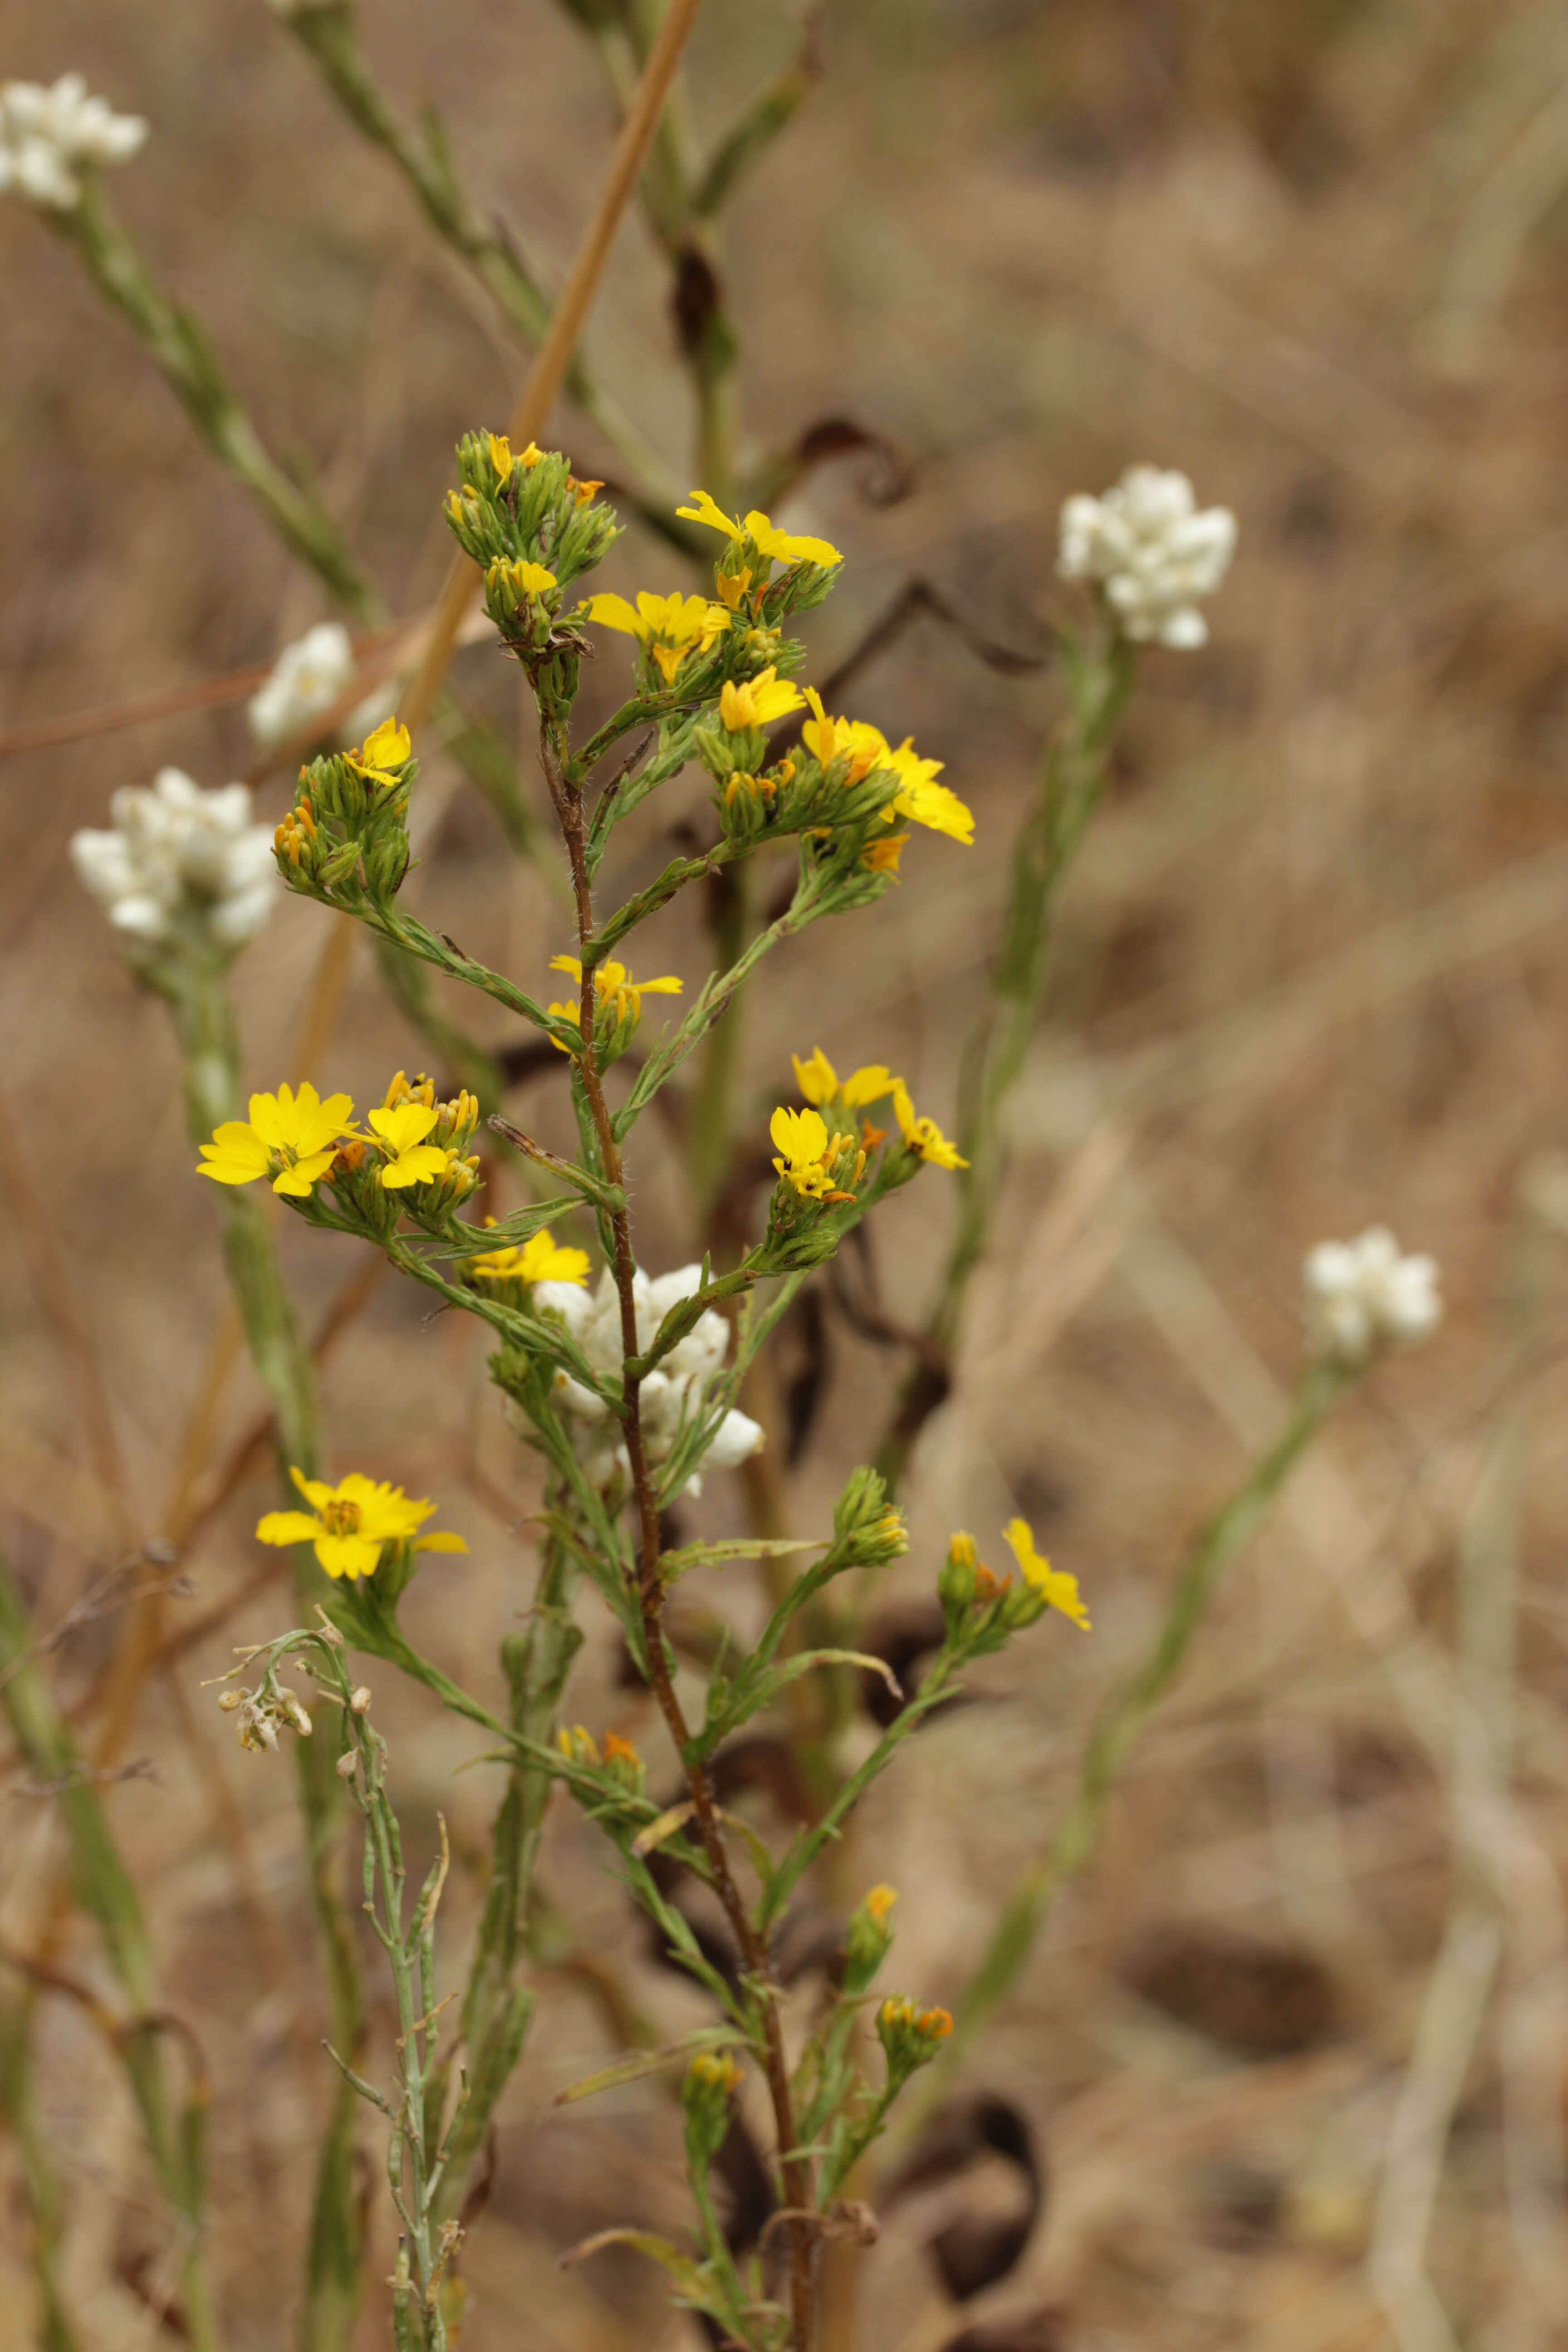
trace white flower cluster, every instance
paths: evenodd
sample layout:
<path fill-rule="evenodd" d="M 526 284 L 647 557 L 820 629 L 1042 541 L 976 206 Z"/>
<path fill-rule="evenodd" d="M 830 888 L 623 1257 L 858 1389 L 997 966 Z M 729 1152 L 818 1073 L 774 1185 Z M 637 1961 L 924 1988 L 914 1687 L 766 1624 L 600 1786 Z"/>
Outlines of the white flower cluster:
<path fill-rule="evenodd" d="M 214 942 L 226 950 L 239 949 L 259 930 L 269 913 L 278 887 L 271 826 L 251 824 L 251 793 L 242 782 L 205 793 L 179 770 L 164 768 L 151 789 L 124 788 L 111 801 L 113 830 L 80 830 L 70 842 L 73 863 L 81 884 L 107 908 L 111 924 L 128 944 L 161 945 L 172 937 L 181 911 L 195 915 Z"/>
<path fill-rule="evenodd" d="M 723 1364 L 729 1347 L 730 1327 L 717 1312 L 710 1308 L 639 1387 L 640 1417 L 647 1459 L 654 1467 L 669 1458 L 685 1426 L 702 1411 L 706 1389 Z M 556 1310 L 595 1371 L 618 1375 L 623 1360 L 618 1296 L 612 1270 L 606 1268 L 595 1291 L 568 1283 L 541 1282 L 532 1291 L 535 1307 Z M 602 1488 L 630 1466 L 618 1423 L 602 1400 L 564 1373 L 557 1371 L 555 1402 L 580 1424 L 576 1438 L 579 1455 L 592 1482 Z M 639 1349 L 649 1347 L 667 1312 L 700 1287 L 701 1267 L 693 1264 L 655 1279 L 637 1272 L 634 1286 Z M 757 1452 L 764 1440 L 759 1423 L 731 1409 L 723 1417 L 702 1458 L 714 1467 L 733 1468 Z M 693 1475 L 683 1492 L 700 1492 L 700 1476 Z"/>
<path fill-rule="evenodd" d="M 13 189 L 35 205 L 67 211 L 78 203 L 82 188 L 74 166 L 121 162 L 137 152 L 145 139 L 148 125 L 142 118 L 115 115 L 106 100 L 88 93 L 84 78 L 75 73 L 64 75 L 51 87 L 20 81 L 0 83 L 0 194 Z"/>
<path fill-rule="evenodd" d="M 1314 1347 L 1347 1364 L 1363 1363 L 1381 1344 L 1415 1341 L 1432 1334 L 1441 1319 L 1442 1307 L 1437 1289 L 1438 1267 L 1431 1255 L 1402 1254 L 1392 1233 L 1381 1226 L 1370 1228 L 1352 1243 L 1323 1242 L 1310 1251 L 1304 1267 L 1309 1329 Z"/>
<path fill-rule="evenodd" d="M 357 667 L 348 630 L 338 621 L 318 624 L 284 649 L 272 671 L 247 706 L 252 735 L 264 748 L 281 743 L 336 702 L 353 680 Z M 382 687 L 348 715 L 342 725 L 345 740 L 358 740 L 389 713 L 394 704 L 391 687 Z"/>
<path fill-rule="evenodd" d="M 1128 467 L 1119 483 L 1099 499 L 1082 493 L 1066 499 L 1060 516 L 1058 571 L 1062 577 L 1100 583 L 1127 638 L 1187 650 L 1206 643 L 1207 625 L 1194 600 L 1219 588 L 1232 559 L 1237 542 L 1237 518 L 1225 507 L 1197 511 L 1192 484 L 1184 473 L 1140 465 Z"/>

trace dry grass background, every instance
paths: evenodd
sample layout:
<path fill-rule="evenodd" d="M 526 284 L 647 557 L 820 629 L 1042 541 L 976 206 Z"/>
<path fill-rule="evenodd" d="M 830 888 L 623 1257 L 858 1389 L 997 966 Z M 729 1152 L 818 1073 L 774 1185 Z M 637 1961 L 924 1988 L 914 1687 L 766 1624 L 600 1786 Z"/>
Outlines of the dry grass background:
<path fill-rule="evenodd" d="M 840 1880 L 902 1888 L 897 1979 L 949 1998 L 1049 1828 L 1100 1697 L 1149 1635 L 1183 1541 L 1271 1426 L 1298 1358 L 1297 1268 L 1303 1248 L 1381 1217 L 1442 1261 L 1449 1316 L 1439 1343 L 1376 1372 L 1226 1593 L 1194 1665 L 1140 1751 L 1104 1842 L 965 2079 L 1006 2088 L 1036 2125 L 1051 2175 L 1047 2204 L 1020 2266 L 960 2315 L 921 2252 L 930 2205 L 903 2207 L 863 2263 L 859 2343 L 940 2347 L 963 2327 L 1023 2315 L 1029 2343 L 1298 2351 L 1386 2340 L 1369 2262 L 1388 2146 L 1456 1868 L 1449 1755 L 1456 1566 L 1468 1547 L 1482 1611 L 1518 1524 L 1520 1765 L 1493 1851 L 1509 1856 L 1504 1948 L 1473 2063 L 1464 2069 L 1432 2245 L 1434 2274 L 1465 2342 L 1514 2347 L 1563 2340 L 1560 2031 L 1568 1973 L 1559 1866 L 1568 1843 L 1561 1280 L 1543 1242 L 1532 1279 L 1537 1328 L 1512 1367 L 1499 1315 L 1523 1183 L 1562 1139 L 1568 855 L 1562 815 L 1568 656 L 1568 10 L 1499 0 L 852 0 L 829 13 L 822 87 L 734 209 L 728 264 L 758 443 L 849 411 L 918 459 L 912 494 L 877 509 L 835 468 L 790 508 L 848 551 L 846 587 L 811 625 L 821 672 L 913 573 L 999 640 L 1034 647 L 1058 593 L 1053 520 L 1134 457 L 1183 467 L 1239 513 L 1212 646 L 1144 663 L 1109 807 L 1067 902 L 1053 1004 L 1021 1097 L 1006 1205 L 974 1302 L 958 1400 L 931 1429 L 908 1499 L 917 1543 L 896 1591 L 928 1582 L 948 1528 L 992 1529 L 1012 1507 L 1082 1579 L 1097 1618 L 1017 1649 L 868 1806 Z M 500 419 L 521 360 L 262 6 L 4 0 L 0 58 L 27 76 L 79 68 L 153 122 L 148 151 L 112 186 L 161 269 L 207 319 L 272 441 L 305 455 L 391 602 L 411 610 L 446 556 L 437 502 L 457 432 Z M 138 996 L 68 874 L 70 831 L 174 761 L 208 783 L 247 759 L 237 707 L 186 715 L 5 761 L 0 1045 L 8 1160 L 28 1170 L 90 1331 L 125 1467 L 129 1511 L 143 1531 L 165 1525 L 185 1430 L 224 1311 L 213 1204 L 194 1196 L 164 1014 Z M 322 610 L 34 216 L 4 206 L 0 725 L 12 726 L 263 662 Z M 287 2342 L 313 2117 L 325 2092 L 288 1774 L 238 1753 L 197 1688 L 226 1632 L 152 1684 L 128 1752 L 156 1774 L 110 1796 L 153 1918 L 170 1999 L 198 2032 L 214 2081 L 215 2259 L 237 2347 Z M 890 1061 L 951 1112 L 957 1057 L 981 996 L 1013 827 L 1058 702 L 1049 677 L 1002 679 L 923 622 L 855 698 L 943 759 L 980 819 L 968 854 L 937 841 L 910 858 L 904 886 L 868 916 L 814 934 L 769 970 L 746 1014 L 748 1115 L 772 1101 L 791 1046 Z M 571 1974 L 542 1970 L 540 2016 L 506 2111 L 489 2217 L 474 2234 L 475 2351 L 517 2340 L 565 2352 L 692 2340 L 658 2288 L 616 2263 L 562 2273 L 559 2252 L 588 2229 L 631 2215 L 679 2222 L 673 2121 L 656 2091 L 550 2115 L 556 2090 L 605 2061 L 603 2011 Z M 473 1560 L 427 1570 L 412 1604 L 431 1649 L 475 1686 L 528 1601 L 530 1462 L 507 1436 L 483 1381 L 481 1336 L 385 1283 L 322 1380 L 331 1457 L 440 1497 Z M 365 37 L 386 85 L 441 107 L 475 187 L 552 275 L 563 267 L 605 150 L 606 111 L 593 58 L 545 0 L 376 0 Z M 15 1213 L 0 1273 L 0 1497 L 9 1544 L 47 1628 L 117 1553 L 115 1516 L 93 1466 L 82 1368 L 52 1325 L 37 1279 L 39 1219 Z M 41 2095 L 75 2197 L 68 2279 L 91 2347 L 142 2347 L 156 2332 L 127 2280 L 163 2227 L 114 2079 L 69 2012 L 47 2011 Z M 478 801 L 460 791 L 411 888 L 468 946 L 537 986 L 562 925 L 539 878 L 500 859 Z M 662 278 L 640 226 L 624 233 L 590 336 L 598 367 L 681 471 L 690 443 Z M 474 1742 L 420 1700 L 377 1681 L 417 1846 L 450 1808 L 471 1907 L 491 1777 L 450 1780 Z M 249 1073 L 269 1085 L 292 1036 L 323 917 L 291 902 L 237 970 Z M 694 1997 L 642 1962 L 598 1852 L 552 1812 L 545 1874 L 552 1893 L 674 2031 Z M 791 1513 L 810 1526 L 887 1408 L 889 1361 L 839 1328 L 827 1410 Z M 693 54 L 694 100 L 708 123 L 790 52 L 787 17 L 712 0 Z M 0 1801 L 0 1933 L 37 1935 L 58 1855 L 50 1807 L 16 1784 Z M 363 1098 L 417 1056 L 365 961 L 357 969 L 327 1074 Z M 912 1307 L 936 1266 L 947 1205 L 935 1176 L 895 1204 L 878 1253 L 889 1293 Z M 237 1591 L 263 1471 L 202 1529 L 174 1630 Z M 600 1625 L 580 1667 L 574 1712 L 654 1739 Z M 639 1211 L 648 1258 L 677 1263 L 692 1244 L 674 1161 L 644 1164 Z M 8 2168 L 0 2335 L 32 2325 L 19 2191 Z M 353 1270 L 330 1239 L 289 1229 L 285 1255 L 309 1313 Z M 54 1661 L 68 1699 L 91 1680 L 118 1633 L 86 1627 Z M 676 561 L 632 534 L 605 583 L 674 585 Z M 704 945 L 681 911 L 638 962 L 693 977 Z M 243 1374 L 222 1400 L 210 1455 L 220 1461 L 258 1407 Z M 463 681 L 502 717 L 511 688 L 483 649 Z M 246 1609 L 238 1633 L 278 1630 L 276 1589 Z M 662 862 L 650 818 L 624 865 Z M 573 425 L 565 444 L 593 471 L 602 452 Z"/>

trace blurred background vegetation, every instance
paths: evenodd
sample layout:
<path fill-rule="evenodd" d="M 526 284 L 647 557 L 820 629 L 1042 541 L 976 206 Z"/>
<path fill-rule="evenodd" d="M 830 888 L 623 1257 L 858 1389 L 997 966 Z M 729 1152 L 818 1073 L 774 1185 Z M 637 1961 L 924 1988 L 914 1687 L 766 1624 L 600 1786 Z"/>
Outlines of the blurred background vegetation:
<path fill-rule="evenodd" d="M 1199 655 L 1150 653 L 1068 898 L 1050 1009 L 1019 1094 L 1018 1155 L 942 1411 L 906 1494 L 915 1546 L 886 1603 L 926 1591 L 949 1528 L 993 1529 L 1015 1507 L 1082 1581 L 1094 1640 L 1021 1648 L 922 1733 L 839 1857 L 844 1884 L 901 1889 L 900 1981 L 948 1999 L 1072 1785 L 1084 1730 L 1142 1648 L 1173 1561 L 1270 1432 L 1299 1351 L 1298 1265 L 1322 1235 L 1383 1220 L 1442 1262 L 1449 1317 L 1438 1344 L 1382 1370 L 1334 1427 L 1236 1580 L 1116 1799 L 1091 1872 L 1057 1913 L 990 2036 L 964 2057 L 966 2093 L 1005 2095 L 1037 2165 L 993 2155 L 883 2199 L 843 2345 L 1047 2350 L 1385 2342 L 1411 2181 L 1412 2097 L 1455 2069 L 1431 2270 L 1458 2336 L 1512 2347 L 1561 2341 L 1568 1487 L 1561 1284 L 1568 721 L 1568 9 L 1510 0 L 843 0 L 811 26 L 781 6 L 710 0 L 690 52 L 692 113 L 710 134 L 810 37 L 822 66 L 810 97 L 737 193 L 719 263 L 738 341 L 743 427 L 753 453 L 849 417 L 888 444 L 816 467 L 786 501 L 847 552 L 807 641 L 821 677 L 922 580 L 973 635 L 1025 656 L 1071 606 L 1054 575 L 1056 512 L 1135 459 L 1181 467 L 1242 529 Z M 195 1195 L 161 1008 L 136 992 L 70 874 L 67 841 L 165 762 L 209 785 L 255 761 L 241 699 L 40 742 L 28 730 L 264 667 L 328 607 L 184 419 L 71 257 L 19 203 L 0 206 L 0 1517 L 52 1672 L 89 1725 L 123 1622 L 113 1606 L 75 1611 L 134 1535 L 199 1509 L 109 1800 L 148 1902 L 169 2002 L 198 2036 L 212 2084 L 215 2269 L 236 2347 L 289 2342 L 310 2147 L 327 2093 L 319 1997 L 287 1775 L 237 1753 L 196 1685 L 288 1606 L 250 1538 L 270 1495 L 256 1391 L 237 1367 L 220 1387 L 225 1301 L 214 1207 Z M 500 425 L 527 362 L 264 5 L 0 0 L 0 62 L 22 77 L 79 69 L 120 109 L 146 115 L 146 151 L 112 183 L 165 280 L 205 319 L 271 445 L 320 487 L 389 607 L 428 601 L 447 559 L 440 502 L 458 433 Z M 1006 851 L 1063 702 L 1050 667 L 989 667 L 957 631 L 921 618 L 865 669 L 850 706 L 906 734 L 975 808 L 978 835 L 909 859 L 901 888 L 852 925 L 826 927 L 772 966 L 746 1010 L 742 1143 L 761 1136 L 792 1051 L 906 1070 L 921 1105 L 947 1121 L 1006 884 Z M 619 2257 L 563 2273 L 557 2258 L 613 2220 L 679 2228 L 678 2119 L 656 2088 L 551 2112 L 559 2089 L 608 2061 L 630 2016 L 686 2026 L 695 1997 L 635 1945 L 590 1832 L 552 1811 L 544 1876 L 574 1924 L 504 2112 L 485 2223 L 470 2242 L 474 2352 L 521 2337 L 532 2352 L 694 2341 L 660 2286 Z M 437 1564 L 410 1598 L 424 1645 L 484 1689 L 532 1578 L 531 1462 L 500 1423 L 480 1344 L 393 1283 L 349 1301 L 321 1375 L 331 1460 L 437 1496 L 473 1559 Z M 477 205 L 557 283 L 603 168 L 614 116 L 590 42 L 547 0 L 372 0 L 362 34 L 384 89 L 436 104 Z M 68 2278 L 94 2349 L 146 2345 L 164 2254 L 129 2106 L 79 2008 L 45 2006 L 37 2095 L 72 2194 Z M 1479 1642 L 1516 1761 L 1500 1955 L 1474 2036 L 1426 1999 L 1471 1904 L 1473 1823 L 1454 1784 L 1456 1600 L 1508 1630 Z M 805 1428 L 784 1507 L 803 1528 L 876 1441 L 904 1359 L 828 1289 L 761 1404 Z M 422 910 L 539 991 L 568 940 L 551 888 L 459 787 L 422 849 Z M 617 245 L 586 343 L 681 489 L 697 478 L 668 268 L 634 217 Z M 491 1791 L 470 1739 L 417 1697 L 376 1686 L 412 1838 L 450 1816 L 471 1912 Z M 48 1930 L 56 1808 L 12 1753 L 0 1793 L 0 1945 L 92 1972 L 68 1927 Z M 237 968 L 251 1081 L 270 1086 L 289 1060 L 321 917 L 290 901 Z M 322 1076 L 373 1100 L 421 1052 L 362 960 Z M 912 1323 L 931 1295 L 948 1197 L 931 1181 L 892 1205 L 875 1242 L 882 1300 Z M 673 1150 L 644 1162 L 639 1232 L 657 1267 L 699 1239 Z M 35 2326 L 20 2176 L 2 2159 L 0 2341 Z M 594 1622 L 573 1713 L 656 1743 Z M 340 1254 L 291 1225 L 281 1246 L 307 1323 L 341 1297 Z M 1012 2229 L 1016 2258 L 960 2302 L 942 2232 Z M 695 584 L 684 562 L 633 522 L 602 583 Z M 700 975 L 710 945 L 684 906 L 643 949 L 647 969 Z M 466 651 L 458 677 L 510 734 L 517 691 L 491 649 Z M 583 473 L 616 477 L 616 457 L 564 403 L 552 434 Z M 702 805 L 690 780 L 645 825 L 650 873 Z M 563 1091 L 548 1071 L 515 1089 L 548 1140 Z"/>

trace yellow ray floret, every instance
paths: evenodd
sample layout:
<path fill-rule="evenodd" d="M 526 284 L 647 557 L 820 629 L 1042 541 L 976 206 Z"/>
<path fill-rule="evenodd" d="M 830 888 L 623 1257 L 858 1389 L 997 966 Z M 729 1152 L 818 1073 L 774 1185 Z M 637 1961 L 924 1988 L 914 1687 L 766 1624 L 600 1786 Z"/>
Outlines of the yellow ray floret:
<path fill-rule="evenodd" d="M 672 684 L 681 664 L 694 652 L 704 655 L 731 625 L 731 616 L 724 604 L 697 595 L 684 596 L 678 591 L 662 597 L 645 591 L 637 594 L 635 607 L 616 593 L 598 593 L 586 601 L 589 620 L 634 636 L 646 646 L 668 684 Z"/>
<path fill-rule="evenodd" d="M 808 1104 L 818 1107 L 833 1098 L 839 1089 L 836 1069 L 817 1045 L 808 1060 L 804 1063 L 798 1055 L 791 1055 L 798 1088 Z"/>
<path fill-rule="evenodd" d="M 837 1100 L 846 1109 L 858 1109 L 886 1097 L 900 1084 L 884 1065 L 862 1066 L 840 1084 L 837 1074 L 818 1045 L 806 1062 L 792 1054 L 792 1061 L 798 1087 L 808 1104 L 820 1108 Z"/>
<path fill-rule="evenodd" d="M 410 732 L 393 717 L 381 722 L 367 738 L 362 751 L 353 751 L 345 755 L 349 765 L 370 781 L 384 785 L 392 783 L 411 757 L 412 747 Z"/>
<path fill-rule="evenodd" d="M 905 1083 L 901 1079 L 894 1081 L 891 1089 L 896 1118 L 906 1147 L 917 1152 L 925 1161 L 948 1169 L 966 1168 L 970 1164 L 958 1152 L 954 1144 L 944 1138 L 934 1121 L 928 1117 L 917 1117 Z"/>
<path fill-rule="evenodd" d="M 437 1507 L 431 1501 L 408 1498 L 401 1488 L 350 1472 L 335 1487 L 305 1476 L 298 1467 L 290 1467 L 290 1479 L 312 1510 L 282 1510 L 268 1513 L 255 1530 L 260 1542 L 277 1547 L 310 1541 L 319 1563 L 331 1578 L 355 1580 L 374 1573 L 385 1543 L 411 1543 L 416 1551 L 467 1552 L 466 1540 L 453 1532 L 417 1533 Z"/>
<path fill-rule="evenodd" d="M 583 1250 L 555 1244 L 547 1227 L 535 1232 L 522 1245 L 500 1248 L 468 1261 L 468 1273 L 489 1279 L 513 1279 L 531 1284 L 544 1281 L 559 1282 L 584 1286 L 591 1261 Z"/>
<path fill-rule="evenodd" d="M 1016 1517 L 1004 1530 L 1005 1539 L 1013 1551 L 1026 1582 L 1050 1605 L 1084 1631 L 1090 1631 L 1090 1622 L 1079 1591 L 1078 1580 L 1068 1572 L 1053 1570 L 1048 1561 L 1037 1552 L 1030 1528 L 1025 1520 Z"/>
<path fill-rule="evenodd" d="M 367 1114 L 370 1125 L 389 1155 L 376 1171 L 383 1189 L 403 1189 L 444 1176 L 454 1154 L 450 1150 L 425 1141 L 440 1117 L 438 1108 L 415 1099 L 389 1108 L 374 1108 Z"/>
<path fill-rule="evenodd" d="M 717 529 L 732 541 L 750 540 L 763 556 L 786 563 L 805 561 L 826 567 L 841 562 L 841 552 L 822 539 L 789 534 L 776 529 L 766 514 L 752 509 L 741 521 L 725 515 L 707 491 L 696 488 L 691 494 L 695 505 L 676 509 L 678 516 Z"/>
<path fill-rule="evenodd" d="M 304 1081 L 296 1094 L 284 1083 L 276 1095 L 258 1094 L 249 1097 L 247 1121 L 228 1121 L 218 1126 L 211 1141 L 201 1146 L 198 1171 L 222 1183 L 240 1185 L 271 1174 L 276 1193 L 303 1199 L 332 1163 L 341 1139 L 357 1132 L 353 1120 L 353 1103 L 346 1094 L 335 1094 L 322 1101 L 313 1086 Z"/>
<path fill-rule="evenodd" d="M 790 682 L 779 678 L 771 666 L 751 680 L 740 684 L 725 681 L 721 692 L 720 715 L 722 725 L 731 732 L 763 727 L 802 706 L 803 696 Z"/>

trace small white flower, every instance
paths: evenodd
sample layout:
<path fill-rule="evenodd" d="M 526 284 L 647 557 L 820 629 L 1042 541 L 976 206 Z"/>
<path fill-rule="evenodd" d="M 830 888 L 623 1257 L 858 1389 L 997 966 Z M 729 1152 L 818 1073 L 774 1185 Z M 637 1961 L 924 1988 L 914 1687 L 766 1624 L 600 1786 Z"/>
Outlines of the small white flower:
<path fill-rule="evenodd" d="M 724 1318 L 710 1307 L 640 1386 L 639 1406 L 646 1452 L 651 1466 L 668 1461 L 686 1428 L 702 1411 L 708 1386 L 725 1362 L 731 1333 Z M 618 1375 L 623 1362 L 619 1305 L 613 1272 L 606 1268 L 595 1291 L 565 1283 L 539 1283 L 532 1293 L 535 1308 L 555 1311 L 595 1372 Z M 602 1487 L 630 1468 L 618 1424 L 602 1400 L 563 1371 L 555 1375 L 555 1402 L 577 1425 L 574 1437 L 585 1471 Z M 633 1277 L 638 1348 L 647 1349 L 670 1308 L 700 1288 L 701 1267 L 694 1264 L 652 1280 L 640 1271 Z M 764 1439 L 760 1424 L 732 1408 L 725 1413 L 703 1454 L 704 1461 L 719 1467 L 734 1467 L 759 1451 Z M 683 1491 L 700 1492 L 700 1475 L 694 1473 Z"/>
<path fill-rule="evenodd" d="M 111 798 L 112 830 L 79 830 L 70 843 L 73 863 L 81 884 L 101 903 L 128 950 L 167 943 L 183 920 L 195 922 L 220 947 L 234 951 L 259 931 L 269 913 L 279 887 L 269 826 L 252 824 L 250 791 L 241 783 L 205 793 L 180 771 L 161 770 L 152 789 L 124 788 Z"/>
<path fill-rule="evenodd" d="M 134 155 L 145 139 L 148 125 L 142 118 L 116 116 L 103 99 L 88 94 L 84 78 L 75 73 L 64 75 L 51 87 L 19 81 L 0 83 L 0 194 L 13 189 L 35 205 L 67 211 L 79 202 L 82 189 L 74 166 L 117 163 Z"/>
<path fill-rule="evenodd" d="M 272 671 L 247 706 L 251 732 L 265 748 L 280 743 L 334 704 L 353 680 L 357 667 L 349 634 L 340 622 L 323 622 L 284 648 Z M 377 689 L 348 715 L 343 723 L 344 740 L 358 741 L 392 710 L 395 692 L 388 684 Z"/>
<path fill-rule="evenodd" d="M 1352 1243 L 1324 1242 L 1309 1252 L 1304 1269 L 1310 1336 L 1318 1350 L 1350 1365 L 1363 1362 L 1379 1345 L 1415 1341 L 1432 1334 L 1442 1318 L 1437 1265 L 1428 1255 L 1402 1255 L 1393 1234 L 1384 1227 L 1372 1227 Z"/>
<path fill-rule="evenodd" d="M 1237 527 L 1233 513 L 1224 507 L 1197 511 L 1191 482 L 1184 473 L 1133 465 L 1102 498 L 1079 494 L 1066 499 L 1060 516 L 1058 570 L 1060 576 L 1100 583 L 1127 638 L 1185 649 L 1205 644 L 1208 627 L 1194 600 L 1218 589 L 1235 552 Z"/>

